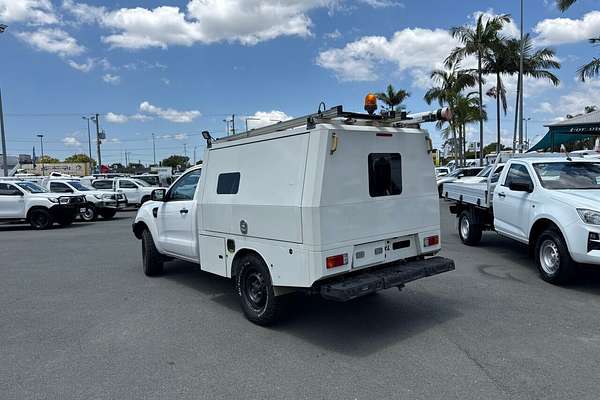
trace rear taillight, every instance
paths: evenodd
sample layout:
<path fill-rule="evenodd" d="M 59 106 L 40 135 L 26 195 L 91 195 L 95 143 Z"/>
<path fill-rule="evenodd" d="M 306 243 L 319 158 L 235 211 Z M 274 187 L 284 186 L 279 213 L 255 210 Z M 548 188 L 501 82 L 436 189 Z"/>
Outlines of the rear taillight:
<path fill-rule="evenodd" d="M 437 235 L 431 236 L 425 238 L 424 241 L 424 247 L 429 247 L 439 245 L 440 241 L 438 234 Z"/>
<path fill-rule="evenodd" d="M 331 256 L 326 258 L 326 269 L 330 269 L 345 265 L 348 263 L 348 255 L 346 254 L 341 254 L 339 255 Z"/>

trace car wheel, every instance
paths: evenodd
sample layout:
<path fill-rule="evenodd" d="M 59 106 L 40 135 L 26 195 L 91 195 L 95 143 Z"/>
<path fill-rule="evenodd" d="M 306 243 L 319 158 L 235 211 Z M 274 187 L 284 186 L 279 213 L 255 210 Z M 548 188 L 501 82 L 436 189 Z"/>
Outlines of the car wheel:
<path fill-rule="evenodd" d="M 155 276 L 160 275 L 163 271 L 163 257 L 158 251 L 155 245 L 151 234 L 149 230 L 145 229 L 142 234 L 142 261 L 144 274 L 147 276 Z"/>
<path fill-rule="evenodd" d="M 112 219 L 116 214 L 117 210 L 115 209 L 105 209 L 100 211 L 100 215 L 105 219 Z"/>
<path fill-rule="evenodd" d="M 543 232 L 539 237 L 536 242 L 535 254 L 537 266 L 543 280 L 555 284 L 564 284 L 569 282 L 575 277 L 577 270 L 576 264 L 572 259 L 569 253 L 568 248 L 560 232 L 555 229 L 550 229 Z"/>
<path fill-rule="evenodd" d="M 471 212 L 464 210 L 460 215 L 458 221 L 458 230 L 459 236 L 462 242 L 467 245 L 472 246 L 477 245 L 480 241 L 482 237 L 482 230 L 481 225 L 476 223 Z"/>
<path fill-rule="evenodd" d="M 241 305 L 243 311 L 248 320 L 259 325 L 269 325 L 273 323 L 278 319 L 281 309 L 281 299 L 275 296 L 269 271 L 262 259 L 255 255 L 250 254 L 245 256 L 239 261 L 241 266 L 239 272 L 236 277 L 236 289 Z"/>
<path fill-rule="evenodd" d="M 42 230 L 47 229 L 51 227 L 53 223 L 53 219 L 51 215 L 48 210 L 44 209 L 35 209 L 30 212 L 28 219 L 30 224 L 34 229 L 38 230 Z"/>
<path fill-rule="evenodd" d="M 89 222 L 94 221 L 97 217 L 97 212 L 96 208 L 92 205 L 87 205 L 89 206 L 86 206 L 85 212 L 81 212 L 80 215 L 81 219 L 87 222 Z"/>

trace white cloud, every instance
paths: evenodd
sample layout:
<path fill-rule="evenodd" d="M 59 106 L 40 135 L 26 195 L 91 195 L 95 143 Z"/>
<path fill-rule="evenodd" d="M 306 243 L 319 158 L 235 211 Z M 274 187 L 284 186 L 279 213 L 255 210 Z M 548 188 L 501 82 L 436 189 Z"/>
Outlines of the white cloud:
<path fill-rule="evenodd" d="M 285 113 L 284 111 L 273 110 L 268 112 L 258 111 L 253 115 L 247 117 L 248 129 L 255 129 L 260 127 L 274 124 L 281 121 L 285 121 L 293 118 Z"/>
<path fill-rule="evenodd" d="M 327 39 L 334 40 L 339 38 L 342 36 L 341 32 L 337 29 L 333 31 L 325 34 L 323 35 L 325 39 Z"/>
<path fill-rule="evenodd" d="M 398 71 L 417 71 L 429 73 L 433 69 L 441 67 L 448 54 L 458 43 L 446 30 L 438 29 L 408 28 L 397 32 L 389 39 L 381 36 L 367 36 L 349 43 L 345 47 L 326 50 L 320 53 L 316 61 L 319 66 L 333 71 L 340 80 L 347 81 L 370 81 L 378 79 L 376 68 L 383 62 L 396 64 Z"/>
<path fill-rule="evenodd" d="M 359 0 L 360 3 L 363 3 L 375 8 L 400 7 L 404 8 L 405 7 L 404 3 L 399 2 L 392 0 Z"/>
<path fill-rule="evenodd" d="M 600 32 L 600 11 L 592 11 L 584 15 L 582 19 L 559 18 L 551 19 L 546 19 L 537 23 L 533 30 L 537 35 L 535 38 L 535 43 L 540 46 L 554 45 L 584 41 L 592 37 L 596 37 Z"/>
<path fill-rule="evenodd" d="M 58 22 L 58 19 L 54 12 L 52 4 L 49 0 L 0 0 L 0 20 L 4 23 L 19 22 L 23 22 L 36 25 L 52 24 Z"/>
<path fill-rule="evenodd" d="M 120 124 L 125 123 L 130 119 L 126 115 L 122 114 L 118 114 L 110 112 L 108 113 L 107 113 L 105 119 L 106 117 L 107 122 Z"/>
<path fill-rule="evenodd" d="M 534 108 L 534 112 L 550 114 L 554 113 L 554 109 L 551 103 L 547 102 L 541 102 L 535 110 Z"/>
<path fill-rule="evenodd" d="M 20 32 L 16 34 L 18 38 L 31 45 L 34 49 L 57 54 L 60 56 L 73 56 L 78 55 L 85 51 L 85 48 L 77 43 L 77 40 L 61 29 L 55 28 L 45 28 L 30 32 Z"/>
<path fill-rule="evenodd" d="M 153 120 L 153 117 L 148 116 L 143 114 L 138 114 L 135 114 L 129 117 L 132 120 L 143 122 L 150 121 L 148 120 Z"/>
<path fill-rule="evenodd" d="M 565 116 L 568 114 L 575 114 L 582 113 L 585 107 L 591 105 L 596 105 L 600 106 L 600 96 L 598 95 L 600 92 L 600 80 L 591 80 L 591 81 L 584 83 L 577 82 L 572 90 L 568 93 L 560 97 L 557 104 L 554 108 L 554 112 L 559 116 Z"/>
<path fill-rule="evenodd" d="M 162 78 L 161 80 L 163 84 L 168 85 L 166 86 L 170 85 L 171 81 L 170 80 L 166 78 Z"/>
<path fill-rule="evenodd" d="M 196 110 L 186 111 L 179 111 L 171 108 L 165 109 L 155 106 L 146 101 L 145 101 L 140 104 L 139 108 L 140 112 L 144 113 L 158 116 L 164 119 L 172 122 L 181 123 L 187 123 L 192 122 L 196 118 L 201 116 L 200 112 Z"/>
<path fill-rule="evenodd" d="M 95 65 L 95 61 L 91 58 L 87 58 L 86 62 L 78 63 L 73 60 L 69 60 L 68 59 L 67 64 L 73 68 L 81 72 L 85 72 L 85 73 L 89 72 L 93 69 Z"/>
<path fill-rule="evenodd" d="M 64 138 L 63 137 L 62 141 L 65 146 L 72 147 L 77 147 L 81 145 L 81 143 L 76 136 L 68 136 Z"/>
<path fill-rule="evenodd" d="M 185 134 L 179 133 L 180 134 L 176 134 L 172 137 L 176 140 L 184 140 L 188 138 L 189 137 Z"/>
<path fill-rule="evenodd" d="M 89 24 L 99 22 L 101 21 L 106 11 L 105 7 L 92 6 L 84 3 L 79 3 L 72 0 L 63 0 L 62 7 L 63 9 L 75 17 L 76 21 L 81 24 Z"/>
<path fill-rule="evenodd" d="M 513 38 L 520 38 L 520 30 L 516 23 L 514 19 L 511 18 L 511 20 L 509 23 L 505 23 L 500 33 L 505 36 Z M 476 22 L 480 15 L 484 15 L 484 21 L 499 16 L 493 9 L 489 9 L 486 11 L 476 11 L 470 16 L 471 24 L 475 27 Z"/>
<path fill-rule="evenodd" d="M 104 74 L 102 78 L 104 82 L 115 85 L 119 84 L 121 80 L 120 76 L 111 74 Z"/>

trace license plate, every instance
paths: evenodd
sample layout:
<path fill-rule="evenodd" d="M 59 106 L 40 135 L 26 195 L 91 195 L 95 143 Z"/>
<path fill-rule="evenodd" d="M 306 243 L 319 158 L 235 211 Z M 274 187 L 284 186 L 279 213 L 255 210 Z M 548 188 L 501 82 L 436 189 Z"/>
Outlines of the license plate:
<path fill-rule="evenodd" d="M 81 213 L 85 213 L 87 210 L 87 208 L 80 208 L 79 211 Z"/>

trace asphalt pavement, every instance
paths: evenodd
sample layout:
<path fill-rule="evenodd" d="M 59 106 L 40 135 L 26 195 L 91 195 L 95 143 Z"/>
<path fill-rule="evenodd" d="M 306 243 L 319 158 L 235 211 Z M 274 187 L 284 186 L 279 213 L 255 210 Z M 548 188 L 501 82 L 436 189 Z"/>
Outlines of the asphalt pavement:
<path fill-rule="evenodd" d="M 165 276 L 150 279 L 142 275 L 140 245 L 131 232 L 132 212 L 120 212 L 115 220 L 75 224 L 68 228 L 34 232 L 24 225 L 0 225 L 0 399 L 479 399 L 597 399 L 600 386 L 600 273 L 588 270 L 570 287 L 557 287 L 541 281 L 525 247 L 487 232 L 479 248 L 462 246 L 456 233 L 455 221 L 441 201 L 444 256 L 455 259 L 457 270 L 411 283 L 401 291 L 389 290 L 366 298 L 340 304 L 300 295 L 288 299 L 288 316 L 276 327 L 264 328 L 249 323 L 241 312 L 229 281 L 203 272 L 193 264 L 177 261 L 167 263 Z"/>

